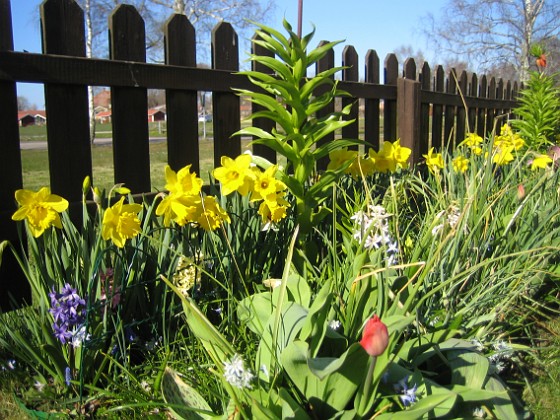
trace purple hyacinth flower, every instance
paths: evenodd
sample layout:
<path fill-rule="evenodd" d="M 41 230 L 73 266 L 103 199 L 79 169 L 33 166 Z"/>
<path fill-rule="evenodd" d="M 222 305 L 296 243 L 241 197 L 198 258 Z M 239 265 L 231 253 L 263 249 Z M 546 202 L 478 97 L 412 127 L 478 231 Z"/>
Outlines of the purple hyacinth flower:
<path fill-rule="evenodd" d="M 65 372 L 65 381 L 67 386 L 71 386 L 70 385 L 72 378 L 71 371 L 70 367 L 66 367 Z"/>

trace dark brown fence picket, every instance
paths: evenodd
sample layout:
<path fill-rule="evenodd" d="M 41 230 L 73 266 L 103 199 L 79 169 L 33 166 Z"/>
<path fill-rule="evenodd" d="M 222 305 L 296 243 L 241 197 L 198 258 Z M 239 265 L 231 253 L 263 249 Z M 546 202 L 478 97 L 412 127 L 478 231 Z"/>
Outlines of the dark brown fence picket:
<path fill-rule="evenodd" d="M 464 139 L 465 137 L 466 115 L 466 110 L 465 106 L 458 106 L 457 109 L 456 123 L 455 142 L 456 145 L 460 144 Z M 468 86 L 467 75 L 466 71 L 462 71 L 458 79 L 457 89 L 461 102 L 465 101 L 468 93 Z"/>
<path fill-rule="evenodd" d="M 444 136 L 443 141 L 444 147 L 449 148 L 453 147 L 453 143 L 455 124 L 456 109 L 456 105 L 452 104 L 447 104 L 444 109 Z M 446 93 L 452 96 L 457 95 L 457 74 L 455 69 L 451 69 L 448 76 L 446 83 Z"/>
<path fill-rule="evenodd" d="M 487 131 L 493 131 L 495 128 L 495 120 L 496 112 L 494 108 L 487 108 Z M 492 77 L 488 86 L 488 99 L 496 99 L 497 95 L 497 90 L 496 81 L 494 77 Z"/>
<path fill-rule="evenodd" d="M 432 139 L 431 146 L 438 149 L 441 149 L 443 142 L 443 106 L 438 103 L 434 103 L 432 110 Z M 443 67 L 441 65 L 437 65 L 435 73 L 433 91 L 443 93 L 445 89 L 445 79 Z"/>
<path fill-rule="evenodd" d="M 82 184 L 85 177 L 92 175 L 92 166 L 89 127 L 88 95 L 86 86 L 82 86 L 47 83 L 45 87 L 45 101 L 47 113 L 47 131 L 51 190 L 71 201 L 80 201 L 82 194 Z M 85 29 L 84 16 L 80 7 L 72 0 L 47 0 L 41 6 L 41 15 L 43 35 L 43 53 L 49 54 L 85 57 Z"/>
<path fill-rule="evenodd" d="M 231 137 L 234 133 L 240 130 L 240 99 L 234 92 L 217 92 L 212 95 L 213 103 L 214 154 L 214 162 L 215 166 L 220 166 L 221 156 L 237 157 L 241 152 L 241 142 L 239 136 Z M 220 22 L 212 33 L 212 67 L 215 69 L 228 70 L 234 72 L 239 71 L 238 41 L 238 37 L 230 23 Z"/>
<path fill-rule="evenodd" d="M 470 133 L 476 133 L 476 121 L 477 109 L 475 105 L 468 107 L 467 118 L 467 131 Z M 469 86 L 469 90 L 468 94 L 470 97 L 477 98 L 478 96 L 478 78 L 476 73 L 472 73 L 470 80 Z"/>
<path fill-rule="evenodd" d="M 353 46 L 347 46 L 343 49 L 342 56 L 342 66 L 346 67 L 342 70 L 342 80 L 349 82 L 359 82 L 359 75 L 358 54 Z M 359 138 L 359 103 L 357 98 L 342 97 L 342 108 L 351 105 L 350 113 L 346 118 L 350 120 L 354 120 L 354 122 L 345 127 L 342 128 L 342 138 L 357 139 Z M 357 146 L 350 148 L 357 150 Z"/>
<path fill-rule="evenodd" d="M 193 172 L 200 174 L 200 160 L 198 132 L 198 117 L 197 92 L 193 90 L 166 89 L 167 139 L 168 163 L 172 169 L 176 171 L 189 164 Z M 164 47 L 166 64 L 171 65 L 189 67 L 196 67 L 196 41 L 194 28 L 185 15 L 174 14 L 166 23 L 164 31 Z"/>
<path fill-rule="evenodd" d="M 396 100 L 384 100 L 384 140 L 395 141 L 397 138 L 397 123 Z M 395 54 L 389 54 L 386 58 L 385 65 L 384 85 L 392 85 L 396 86 L 398 77 L 398 61 Z"/>
<path fill-rule="evenodd" d="M 421 155 L 426 154 L 428 151 L 429 144 L 430 124 L 430 104 L 427 102 L 422 102 L 421 106 L 420 139 L 420 144 L 418 153 Z M 421 90 L 426 91 L 431 91 L 431 70 L 427 62 L 424 62 L 419 76 L 421 85 Z"/>
<path fill-rule="evenodd" d="M 487 127 L 487 114 L 486 110 L 484 106 L 480 106 L 477 111 L 477 129 L 476 133 L 481 137 L 484 138 L 489 130 Z M 479 88 L 478 89 L 479 93 L 478 97 L 483 99 L 488 97 L 488 92 L 487 79 L 486 75 L 483 75 L 480 80 Z"/>
<path fill-rule="evenodd" d="M 13 193 L 23 185 L 18 122 L 18 111 L 16 82 L 7 80 L 0 80 L 0 131 L 1 135 L 0 144 L 0 242 L 7 240 L 17 247 L 18 241 L 17 225 L 10 219 L 16 208 L 16 204 Z M 9 309 L 12 299 L 19 303 L 30 298 L 30 288 L 22 271 L 18 268 L 18 264 L 12 253 L 7 249 L 3 252 L 0 267 L 0 311 Z M 11 6 L 9 0 L 0 0 L 0 52 L 7 51 L 13 51 L 13 42 L 11 12 Z"/>
<path fill-rule="evenodd" d="M 150 174 L 149 143 L 147 112 L 147 89 L 139 86 L 132 87 L 111 87 L 113 138 L 113 154 L 115 179 L 115 183 L 124 183 L 134 193 L 151 191 Z M 145 35 L 145 28 L 144 21 L 134 7 L 122 4 L 110 15 L 110 51 L 111 59 L 138 62 L 146 62 Z M 130 71 L 130 77 L 135 80 L 135 69 L 131 64 Z"/>
<path fill-rule="evenodd" d="M 364 101 L 364 139 L 369 145 L 371 147 L 378 151 L 380 142 L 380 100 L 376 98 L 366 98 Z M 379 84 L 380 80 L 379 69 L 379 57 L 375 50 L 368 50 L 365 61 L 365 82 L 372 84 Z"/>

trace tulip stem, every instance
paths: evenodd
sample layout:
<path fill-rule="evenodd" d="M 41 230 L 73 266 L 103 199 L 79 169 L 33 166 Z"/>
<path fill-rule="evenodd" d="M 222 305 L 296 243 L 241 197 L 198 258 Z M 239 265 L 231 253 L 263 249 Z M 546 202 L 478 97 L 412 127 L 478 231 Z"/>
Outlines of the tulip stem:
<path fill-rule="evenodd" d="M 365 383 L 363 397 L 367 405 L 367 402 L 369 398 L 369 394 L 372 382 L 374 369 L 375 369 L 376 361 L 377 357 L 375 356 L 371 356 L 371 362 L 370 362 L 368 371 Z"/>

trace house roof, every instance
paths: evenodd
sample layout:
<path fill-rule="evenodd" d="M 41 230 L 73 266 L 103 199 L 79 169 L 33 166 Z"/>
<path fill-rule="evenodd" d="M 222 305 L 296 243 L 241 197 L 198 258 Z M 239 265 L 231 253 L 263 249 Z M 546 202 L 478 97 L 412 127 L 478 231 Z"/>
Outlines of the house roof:
<path fill-rule="evenodd" d="M 46 120 L 46 111 L 42 110 L 24 110 L 22 111 L 18 111 L 18 121 L 27 116 L 30 116 L 36 118 L 36 117 L 40 117 Z"/>

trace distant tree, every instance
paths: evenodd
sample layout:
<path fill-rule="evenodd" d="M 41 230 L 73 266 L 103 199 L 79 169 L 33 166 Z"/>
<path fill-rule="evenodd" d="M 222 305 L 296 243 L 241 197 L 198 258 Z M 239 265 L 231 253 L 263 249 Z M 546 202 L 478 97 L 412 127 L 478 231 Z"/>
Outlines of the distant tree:
<path fill-rule="evenodd" d="M 408 58 L 413 58 L 416 65 L 417 71 L 420 71 L 426 60 L 425 60 L 423 52 L 419 50 L 414 51 L 411 45 L 403 45 L 399 47 L 393 52 L 397 58 L 401 72 L 402 72 L 404 63 Z"/>
<path fill-rule="evenodd" d="M 26 97 L 22 96 L 17 96 L 17 101 L 18 111 L 30 110 L 30 105 L 29 101 Z"/>
<path fill-rule="evenodd" d="M 519 80 L 523 81 L 527 80 L 531 63 L 530 48 L 533 43 L 558 36 L 560 29 L 560 0 L 448 0 L 439 19 L 430 14 L 425 21 L 424 30 L 435 49 L 453 56 L 465 59 L 470 63 L 477 63 L 479 70 L 486 71 L 492 68 L 509 65 L 516 71 Z"/>

